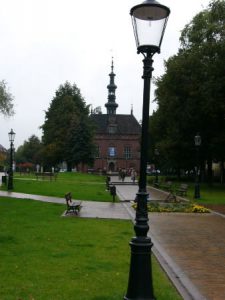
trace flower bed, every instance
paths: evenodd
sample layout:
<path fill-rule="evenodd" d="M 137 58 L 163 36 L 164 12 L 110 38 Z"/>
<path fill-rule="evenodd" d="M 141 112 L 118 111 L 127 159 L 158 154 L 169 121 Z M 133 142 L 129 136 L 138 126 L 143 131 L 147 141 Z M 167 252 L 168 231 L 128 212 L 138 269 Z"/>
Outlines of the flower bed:
<path fill-rule="evenodd" d="M 157 201 L 150 201 L 147 206 L 148 210 L 148 212 L 175 212 L 194 213 L 208 213 L 211 211 L 210 210 L 202 206 L 195 203 L 187 202 L 172 203 L 168 203 Z M 135 209 L 136 209 L 137 205 L 136 203 L 131 206 Z"/>

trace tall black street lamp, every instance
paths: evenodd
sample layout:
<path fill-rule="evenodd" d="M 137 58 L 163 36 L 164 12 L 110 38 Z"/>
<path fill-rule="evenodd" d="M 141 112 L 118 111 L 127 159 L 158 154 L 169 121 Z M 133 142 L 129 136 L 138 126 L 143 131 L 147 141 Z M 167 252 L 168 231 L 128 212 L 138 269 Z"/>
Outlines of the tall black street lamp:
<path fill-rule="evenodd" d="M 155 184 L 157 187 L 158 183 L 158 164 L 159 160 L 158 162 L 159 155 L 159 151 L 156 147 L 154 151 L 155 159 Z"/>
<path fill-rule="evenodd" d="M 155 53 L 159 53 L 168 18 L 170 13 L 170 9 L 154 0 L 147 0 L 140 4 L 135 6 L 130 10 L 138 53 L 142 53 L 144 57 L 143 62 L 143 76 L 144 82 L 143 99 L 142 122 L 141 154 L 140 161 L 140 166 L 139 189 L 137 195 L 137 203 L 136 216 L 134 228 L 136 236 L 132 238 L 130 243 L 131 251 L 131 258 L 127 293 L 124 299 L 127 300 L 150 300 L 154 299 L 152 281 L 151 250 L 152 244 L 151 239 L 147 235 L 149 229 L 148 222 L 147 201 L 148 195 L 146 187 L 146 174 L 147 162 L 148 140 L 148 131 L 150 92 L 150 83 L 152 76 L 153 66 L 152 68 L 153 60 L 152 58 Z"/>
<path fill-rule="evenodd" d="M 194 138 L 195 145 L 196 151 L 196 159 L 195 176 L 195 192 L 194 197 L 195 199 L 199 199 L 200 197 L 200 186 L 199 179 L 200 175 L 199 158 L 199 149 L 201 145 L 201 137 L 198 133 Z"/>
<path fill-rule="evenodd" d="M 13 188 L 13 148 L 14 150 L 13 144 L 15 136 L 15 131 L 14 133 L 12 129 L 11 130 L 8 134 L 10 143 L 10 163 L 8 175 L 8 190 L 12 190 Z"/>

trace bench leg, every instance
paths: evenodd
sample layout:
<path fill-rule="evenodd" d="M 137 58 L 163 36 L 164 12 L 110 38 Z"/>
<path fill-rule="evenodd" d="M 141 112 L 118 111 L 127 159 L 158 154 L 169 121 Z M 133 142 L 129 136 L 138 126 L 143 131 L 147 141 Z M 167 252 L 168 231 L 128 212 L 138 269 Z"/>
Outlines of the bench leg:
<path fill-rule="evenodd" d="M 171 191 L 167 196 L 165 200 L 163 201 L 168 202 L 172 201 L 177 202 L 176 195 L 174 195 Z"/>

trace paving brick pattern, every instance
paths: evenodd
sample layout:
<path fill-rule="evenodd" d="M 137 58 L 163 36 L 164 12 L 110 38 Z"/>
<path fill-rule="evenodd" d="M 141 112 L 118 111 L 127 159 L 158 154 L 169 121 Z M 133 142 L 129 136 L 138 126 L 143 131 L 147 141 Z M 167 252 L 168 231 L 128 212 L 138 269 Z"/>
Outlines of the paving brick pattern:
<path fill-rule="evenodd" d="M 165 213 L 161 214 L 155 213 L 150 215 L 150 235 L 156 240 L 157 240 L 168 256 L 172 258 L 174 261 L 184 273 L 198 289 L 203 296 L 207 299 L 214 300 L 225 300 L 225 294 L 225 218 L 214 214 L 173 214 Z"/>

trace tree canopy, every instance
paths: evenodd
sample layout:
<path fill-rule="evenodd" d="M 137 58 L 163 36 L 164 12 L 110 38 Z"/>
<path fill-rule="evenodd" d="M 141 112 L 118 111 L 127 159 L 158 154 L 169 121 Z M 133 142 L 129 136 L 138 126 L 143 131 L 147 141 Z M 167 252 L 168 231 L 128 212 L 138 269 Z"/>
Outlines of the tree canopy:
<path fill-rule="evenodd" d="M 1 82 L 0 80 L 0 111 L 3 115 L 7 116 L 11 116 L 14 114 L 13 105 L 13 97 L 11 93 L 10 93 L 8 89 L 7 84 L 3 79 Z"/>
<path fill-rule="evenodd" d="M 17 163 L 31 163 L 35 165 L 37 164 L 41 164 L 42 160 L 42 144 L 40 140 L 37 136 L 33 135 L 28 139 L 29 140 L 24 141 L 23 145 L 19 146 L 15 154 L 15 156 Z"/>
<path fill-rule="evenodd" d="M 219 0 L 215 0 L 210 3 L 208 8 L 197 14 L 190 23 L 186 25 L 181 34 L 180 41 L 181 45 L 177 54 L 169 58 L 165 63 L 165 74 L 156 80 L 156 100 L 158 108 L 151 118 L 150 129 L 157 148 L 161 149 L 161 151 L 168 165 L 179 168 L 188 168 L 193 167 L 195 158 L 194 153 L 194 137 L 198 131 L 202 137 L 201 158 L 209 163 L 214 159 L 224 160 L 225 152 L 220 150 L 225 148 L 225 104 L 224 100 L 225 90 L 225 71 L 224 67 L 225 47 L 225 1 Z"/>
<path fill-rule="evenodd" d="M 45 116 L 45 121 L 42 126 L 43 132 L 43 137 L 44 151 L 47 163 L 54 165 L 61 162 L 66 161 L 69 169 L 74 165 L 81 163 L 90 163 L 93 155 L 92 126 L 90 125 L 90 121 L 88 117 L 89 113 L 89 106 L 86 105 L 85 101 L 76 85 L 72 85 L 67 81 L 65 84 L 60 86 L 56 92 L 55 95 Z"/>

